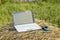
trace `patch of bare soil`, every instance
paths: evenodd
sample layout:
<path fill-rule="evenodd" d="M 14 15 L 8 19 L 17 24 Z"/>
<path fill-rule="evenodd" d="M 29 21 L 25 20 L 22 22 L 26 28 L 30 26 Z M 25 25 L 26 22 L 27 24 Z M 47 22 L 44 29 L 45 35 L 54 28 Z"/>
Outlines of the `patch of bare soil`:
<path fill-rule="evenodd" d="M 12 31 L 8 29 L 14 26 L 12 25 L 14 24 L 8 24 L 2 27 L 0 27 L 0 40 L 60 40 L 60 29 L 56 28 L 58 27 L 52 26 L 52 25 L 47 23 L 43 20 L 39 20 L 35 19 L 35 22 L 39 24 L 41 26 L 46 25 L 51 29 L 49 31 L 45 31 L 41 29 L 39 30 L 30 31 L 26 32 L 18 33 L 16 30 Z"/>

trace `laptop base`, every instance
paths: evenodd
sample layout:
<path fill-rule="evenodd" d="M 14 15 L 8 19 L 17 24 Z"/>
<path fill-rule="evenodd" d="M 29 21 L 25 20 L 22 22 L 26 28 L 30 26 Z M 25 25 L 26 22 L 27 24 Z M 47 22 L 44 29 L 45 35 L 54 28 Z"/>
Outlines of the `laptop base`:
<path fill-rule="evenodd" d="M 17 25 L 15 27 L 18 32 L 30 31 L 33 30 L 41 29 L 42 28 L 35 23 L 30 23 L 32 24 L 29 24 Z"/>

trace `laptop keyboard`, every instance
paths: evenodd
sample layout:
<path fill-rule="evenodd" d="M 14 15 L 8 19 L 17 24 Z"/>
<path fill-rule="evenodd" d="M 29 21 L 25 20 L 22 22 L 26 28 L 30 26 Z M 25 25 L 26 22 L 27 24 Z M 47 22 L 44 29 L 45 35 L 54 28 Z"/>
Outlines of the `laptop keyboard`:
<path fill-rule="evenodd" d="M 30 24 L 18 25 L 14 27 L 16 28 L 19 33 L 19 31 L 23 31 L 30 30 L 41 29 L 36 23 L 32 23 Z"/>

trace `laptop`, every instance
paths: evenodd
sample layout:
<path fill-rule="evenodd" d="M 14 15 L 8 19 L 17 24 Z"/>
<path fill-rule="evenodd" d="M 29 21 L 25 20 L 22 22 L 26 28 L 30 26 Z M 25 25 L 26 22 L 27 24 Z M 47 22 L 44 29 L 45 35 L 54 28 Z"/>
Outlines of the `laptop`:
<path fill-rule="evenodd" d="M 13 16 L 14 26 L 16 28 L 17 32 L 22 32 L 34 30 L 41 29 L 41 27 L 34 22 L 34 18 L 33 13 L 31 10 L 27 10 L 25 11 L 24 11 L 12 13 Z"/>

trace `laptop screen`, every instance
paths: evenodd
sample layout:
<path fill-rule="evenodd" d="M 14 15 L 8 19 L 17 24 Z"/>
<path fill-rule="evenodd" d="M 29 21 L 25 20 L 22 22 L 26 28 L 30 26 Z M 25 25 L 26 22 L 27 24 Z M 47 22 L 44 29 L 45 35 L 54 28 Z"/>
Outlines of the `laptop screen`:
<path fill-rule="evenodd" d="M 28 10 L 26 11 L 25 11 L 13 13 L 13 17 L 14 25 L 18 25 L 30 23 L 33 23 L 34 20 L 33 19 L 32 11 Z"/>

